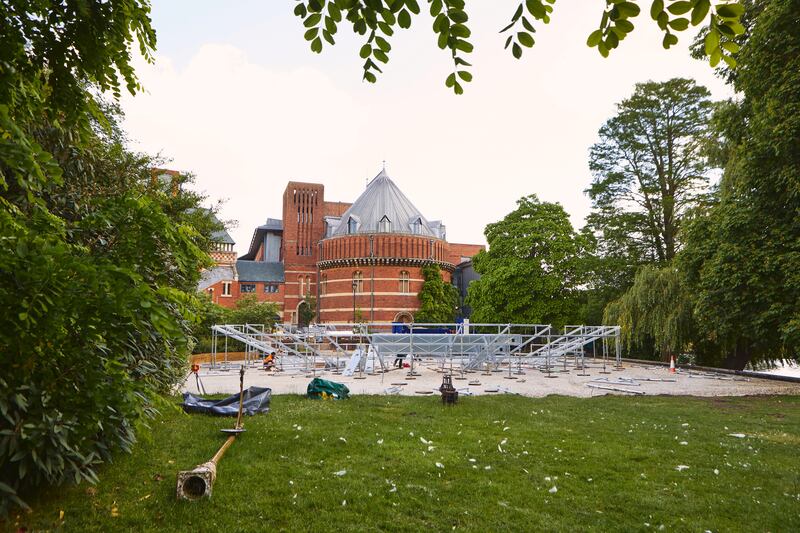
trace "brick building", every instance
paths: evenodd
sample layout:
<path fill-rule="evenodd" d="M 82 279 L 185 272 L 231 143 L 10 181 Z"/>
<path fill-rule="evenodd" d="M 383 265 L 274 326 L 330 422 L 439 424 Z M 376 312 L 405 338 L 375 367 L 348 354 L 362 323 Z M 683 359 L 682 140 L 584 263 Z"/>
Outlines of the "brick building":
<path fill-rule="evenodd" d="M 442 221 L 429 221 L 414 206 L 385 172 L 381 171 L 353 204 L 326 201 L 322 184 L 289 182 L 283 194 L 282 219 L 269 219 L 255 230 L 247 253 L 237 259 L 233 250 L 233 241 L 225 231 L 216 235 L 219 246 L 214 256 L 218 266 L 203 273 L 200 289 L 208 292 L 214 302 L 230 308 L 242 294 L 255 294 L 260 301 L 271 301 L 279 304 L 284 322 L 297 322 L 298 311 L 310 295 L 317 302 L 317 322 L 353 322 L 355 308 L 358 319 L 373 322 L 410 321 L 418 305 L 417 295 L 423 283 L 421 268 L 429 263 L 438 265 L 446 282 L 451 280 L 454 272 L 482 249 L 482 245 L 448 243 Z"/>

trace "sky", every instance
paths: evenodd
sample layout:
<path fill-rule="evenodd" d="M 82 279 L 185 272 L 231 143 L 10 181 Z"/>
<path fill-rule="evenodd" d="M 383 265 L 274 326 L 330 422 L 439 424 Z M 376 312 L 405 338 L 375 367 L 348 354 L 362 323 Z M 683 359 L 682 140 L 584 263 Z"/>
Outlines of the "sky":
<path fill-rule="evenodd" d="M 341 25 L 335 46 L 315 55 L 304 40 L 301 20 L 292 15 L 293 1 L 154 0 L 152 16 L 158 39 L 155 64 L 137 60 L 137 71 L 146 92 L 123 98 L 124 124 L 134 148 L 169 158 L 168 168 L 196 174 L 195 188 L 208 196 L 208 204 L 222 200 L 220 219 L 235 222 L 229 230 L 240 254 L 247 252 L 254 228 L 269 218 L 281 218 L 282 193 L 288 180 L 324 183 L 326 200 L 353 202 L 382 167 L 429 220 L 444 220 L 450 242 L 485 243 L 483 228 L 514 210 L 517 199 L 530 194 L 563 205 L 577 230 L 591 208 L 584 190 L 589 186 L 588 151 L 604 121 L 613 116 L 616 103 L 629 96 L 638 82 L 689 76 L 710 89 L 715 100 L 733 95 L 706 63 L 692 59 L 687 51 L 694 32 L 681 32 L 679 45 L 664 51 L 659 30 L 644 12 L 634 21 L 636 28 L 606 60 L 584 42 L 597 26 L 604 2 L 597 0 L 557 2 L 550 25 L 537 24 L 536 45 L 516 61 L 503 46 L 505 38 L 498 33 L 514 12 L 515 1 L 467 2 L 475 50 L 470 59 L 475 81 L 465 85 L 465 95 L 456 96 L 443 84 L 452 67 L 448 54 L 438 48 L 426 10 L 408 29 L 394 33 L 390 60 L 376 84 L 361 82 L 360 36 L 352 36 L 348 26 Z"/>

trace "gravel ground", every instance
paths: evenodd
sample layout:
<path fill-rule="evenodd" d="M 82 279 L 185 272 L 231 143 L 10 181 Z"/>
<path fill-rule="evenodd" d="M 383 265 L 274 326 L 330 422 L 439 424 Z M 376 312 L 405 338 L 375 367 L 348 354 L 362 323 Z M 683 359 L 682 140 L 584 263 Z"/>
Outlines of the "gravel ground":
<path fill-rule="evenodd" d="M 532 397 L 541 397 L 553 394 L 580 397 L 587 397 L 604 394 L 635 394 L 605 389 L 616 388 L 651 395 L 728 396 L 776 394 L 800 394 L 800 384 L 714 373 L 679 370 L 673 375 L 663 366 L 624 363 L 624 370 L 608 369 L 611 373 L 601 375 L 602 367 L 599 362 L 587 362 L 586 376 L 577 375 L 584 372 L 572 368 L 567 372 L 552 372 L 552 379 L 538 369 L 523 369 L 524 375 L 511 374 L 514 379 L 508 379 L 508 369 L 487 375 L 483 372 L 461 374 L 454 372 L 453 384 L 463 395 L 500 394 L 512 393 Z M 398 369 L 372 375 L 364 374 L 364 379 L 358 379 L 358 375 L 345 377 L 329 371 L 318 371 L 314 374 L 296 371 L 267 372 L 258 367 L 248 368 L 245 375 L 245 386 L 271 387 L 273 394 L 304 394 L 308 383 L 314 376 L 346 384 L 352 394 L 397 394 L 406 395 L 437 394 L 443 375 L 436 360 L 424 360 L 415 370 L 419 376 L 408 376 L 408 369 Z M 199 376 L 207 393 L 234 393 L 239 391 L 238 363 L 232 363 L 229 371 L 223 371 L 202 366 Z M 182 390 L 194 393 L 198 392 L 195 377 L 190 375 Z"/>

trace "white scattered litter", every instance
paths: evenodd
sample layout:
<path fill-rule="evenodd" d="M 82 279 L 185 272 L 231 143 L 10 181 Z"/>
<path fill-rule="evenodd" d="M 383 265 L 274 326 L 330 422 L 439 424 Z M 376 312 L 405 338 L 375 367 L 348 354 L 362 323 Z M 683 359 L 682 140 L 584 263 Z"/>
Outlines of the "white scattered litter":
<path fill-rule="evenodd" d="M 492 467 L 489 465 L 488 465 L 483 468 L 486 470 L 491 470 Z"/>
<path fill-rule="evenodd" d="M 471 459 L 470 457 L 469 462 L 474 463 L 476 462 L 476 459 L 472 458 Z"/>
<path fill-rule="evenodd" d="M 682 425 L 682 427 L 688 427 L 689 425 L 688 423 L 684 423 L 680 425 Z"/>
<path fill-rule="evenodd" d="M 683 445 L 688 445 L 688 442 L 686 441 L 682 441 L 678 444 Z"/>
<path fill-rule="evenodd" d="M 556 486 L 555 485 L 551 488 L 550 488 L 548 492 L 552 494 L 558 493 L 557 492 L 558 490 Z"/>
<path fill-rule="evenodd" d="M 681 471 L 689 469 L 690 467 L 686 465 L 679 465 L 674 468 L 678 471 Z"/>
<path fill-rule="evenodd" d="M 420 442 L 421 442 L 426 445 L 430 444 L 431 442 L 422 437 L 420 437 Z"/>
<path fill-rule="evenodd" d="M 291 480 L 289 480 L 289 484 L 292 485 L 295 483 Z"/>
<path fill-rule="evenodd" d="M 727 435 L 737 438 L 745 438 L 746 436 L 746 434 L 740 433 L 732 433 Z"/>
<path fill-rule="evenodd" d="M 342 506 L 346 506 L 347 503 L 346 500 L 343 500 L 342 502 Z"/>
<path fill-rule="evenodd" d="M 551 482 L 551 478 L 550 476 L 546 476 L 544 479 L 544 480 L 549 482 L 550 480 Z"/>
<path fill-rule="evenodd" d="M 505 445 L 509 439 L 505 438 L 500 442 L 500 445 Z"/>
<path fill-rule="evenodd" d="M 384 439 L 379 439 L 377 442 L 377 444 L 382 445 L 384 441 Z"/>
<path fill-rule="evenodd" d="M 414 437 L 414 433 L 413 432 L 409 432 L 409 436 Z"/>
<path fill-rule="evenodd" d="M 504 432 L 510 429 L 510 427 L 504 427 L 503 430 Z"/>
<path fill-rule="evenodd" d="M 435 463 L 436 467 L 443 469 L 444 467 L 443 463 L 437 462 Z"/>
<path fill-rule="evenodd" d="M 347 472 L 346 470 L 339 470 L 341 471 L 334 472 L 333 475 L 340 477 L 344 476 Z"/>
<path fill-rule="evenodd" d="M 719 475 L 719 471 L 718 469 L 714 469 L 714 471 L 713 471 L 715 475 Z"/>
<path fill-rule="evenodd" d="M 429 452 L 433 451 L 437 447 L 433 446 L 428 446 L 428 448 L 427 448 Z"/>
<path fill-rule="evenodd" d="M 339 437 L 339 440 L 345 443 L 347 443 L 346 439 L 343 437 Z"/>

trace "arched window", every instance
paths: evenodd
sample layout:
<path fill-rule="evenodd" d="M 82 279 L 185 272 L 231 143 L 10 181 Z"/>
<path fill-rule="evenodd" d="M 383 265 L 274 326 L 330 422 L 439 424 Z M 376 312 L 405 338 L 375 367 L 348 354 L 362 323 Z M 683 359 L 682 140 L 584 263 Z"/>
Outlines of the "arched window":
<path fill-rule="evenodd" d="M 351 217 L 350 217 L 347 224 L 348 234 L 354 234 L 356 233 L 358 224 L 355 218 Z"/>
<path fill-rule="evenodd" d="M 404 293 L 410 293 L 410 279 L 409 272 L 405 271 L 400 271 L 399 288 L 399 292 Z"/>
<path fill-rule="evenodd" d="M 353 285 L 355 293 L 363 293 L 363 275 L 361 271 L 355 271 L 353 274 Z"/>
<path fill-rule="evenodd" d="M 325 295 L 327 292 L 327 283 L 328 281 L 327 274 L 323 274 L 321 275 L 320 284 L 320 295 Z"/>
<path fill-rule="evenodd" d="M 306 292 L 310 294 L 312 292 L 312 288 L 311 277 L 309 274 L 307 277 L 306 275 Z"/>
<path fill-rule="evenodd" d="M 385 215 L 380 219 L 378 228 L 379 232 L 387 233 L 391 232 L 392 228 L 392 224 L 388 216 Z"/>

